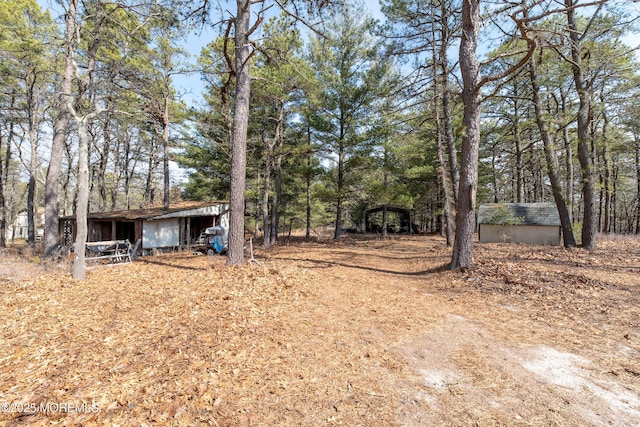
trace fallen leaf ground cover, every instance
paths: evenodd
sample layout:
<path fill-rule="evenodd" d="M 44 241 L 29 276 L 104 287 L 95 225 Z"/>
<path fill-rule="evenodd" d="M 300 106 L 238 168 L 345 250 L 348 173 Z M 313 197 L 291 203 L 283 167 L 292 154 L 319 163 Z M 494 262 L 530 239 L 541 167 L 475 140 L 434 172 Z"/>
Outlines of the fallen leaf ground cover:
<path fill-rule="evenodd" d="M 222 257 L 194 256 L 187 252 L 148 257 L 134 264 L 93 267 L 84 282 L 75 281 L 58 267 L 40 267 L 4 253 L 0 258 L 0 299 L 3 311 L 0 327 L 0 403 L 10 404 L 0 414 L 0 425 L 155 425 L 180 426 L 203 425 L 233 426 L 292 425 L 312 426 L 471 425 L 640 425 L 640 239 L 602 239 L 597 251 L 507 244 L 476 245 L 474 268 L 457 273 L 444 269 L 451 254 L 439 237 L 414 236 L 379 239 L 348 238 L 340 242 L 290 240 L 268 250 L 256 249 L 257 263 L 240 268 L 227 268 Z"/>

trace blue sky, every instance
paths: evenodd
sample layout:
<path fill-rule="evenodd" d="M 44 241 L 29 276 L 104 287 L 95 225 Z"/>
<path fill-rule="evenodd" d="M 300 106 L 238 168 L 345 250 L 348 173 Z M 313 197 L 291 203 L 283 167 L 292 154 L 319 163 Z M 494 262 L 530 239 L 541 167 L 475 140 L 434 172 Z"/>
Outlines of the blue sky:
<path fill-rule="evenodd" d="M 196 73 L 189 75 L 181 75 L 175 76 L 174 81 L 178 91 L 188 105 L 193 105 L 204 102 L 201 94 L 204 88 L 200 75 Z M 210 28 L 199 28 L 196 32 L 191 34 L 187 39 L 185 43 L 185 48 L 190 52 L 191 56 L 190 60 L 195 63 L 203 47 L 207 45 L 218 33 Z M 379 19 L 385 19 L 380 10 L 380 5 L 378 0 L 365 0 L 365 6 L 374 18 Z"/>
<path fill-rule="evenodd" d="M 202 93 L 204 86 L 199 73 L 193 73 L 188 75 L 179 75 L 175 76 L 175 81 L 178 92 L 188 105 L 195 105 L 203 102 Z M 202 48 L 216 36 L 217 32 L 210 28 L 204 27 L 191 34 L 185 41 L 184 46 L 191 56 L 188 60 L 193 64 L 195 64 Z M 380 11 L 379 0 L 364 0 L 365 6 L 370 12 L 373 17 L 382 20 L 384 18 Z M 60 8 L 55 1 L 49 0 L 38 0 L 38 3 L 44 8 L 51 10 L 54 18 L 58 17 Z M 632 47 L 636 47 L 640 46 L 640 34 L 637 33 L 624 38 L 625 43 Z M 640 3 L 629 5 L 640 14 Z M 640 51 L 636 50 L 636 56 L 640 62 Z"/>

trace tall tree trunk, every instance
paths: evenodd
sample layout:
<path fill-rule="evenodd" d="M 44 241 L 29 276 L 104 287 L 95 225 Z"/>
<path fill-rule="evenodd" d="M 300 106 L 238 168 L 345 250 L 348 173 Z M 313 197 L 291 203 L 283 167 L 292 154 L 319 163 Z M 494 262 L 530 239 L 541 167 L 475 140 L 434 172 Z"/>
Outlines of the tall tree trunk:
<path fill-rule="evenodd" d="M 589 116 L 589 110 L 591 99 L 582 67 L 582 58 L 583 52 L 581 47 L 583 34 L 578 29 L 574 6 L 574 0 L 565 0 L 567 20 L 568 24 L 571 54 L 571 65 L 574 77 L 574 83 L 579 99 L 579 105 L 577 116 L 578 156 L 581 165 L 582 183 L 582 190 L 584 207 L 582 233 L 582 246 L 589 250 L 594 250 L 596 246 L 597 213 L 595 203 L 594 169 L 590 149 L 589 124 L 591 120 Z"/>
<path fill-rule="evenodd" d="M 272 151 L 272 145 L 265 143 L 267 146 L 267 152 L 265 158 L 264 183 L 264 188 L 262 205 L 263 227 L 263 246 L 268 248 L 271 244 L 271 230 L 269 212 L 269 206 L 270 179 L 271 173 Z"/>
<path fill-rule="evenodd" d="M 611 233 L 613 227 L 612 212 L 612 197 L 613 199 L 612 189 L 613 185 L 612 180 L 612 167 L 610 159 L 610 154 L 608 148 L 608 126 L 609 122 L 606 110 L 603 106 L 602 111 L 603 122 L 602 129 L 602 158 L 604 174 L 604 181 L 603 185 L 604 193 L 604 206 L 603 231 L 606 233 Z M 602 106 L 606 100 L 601 99 Z"/>
<path fill-rule="evenodd" d="M 113 174 L 115 178 L 114 184 L 110 186 L 109 190 L 110 196 L 110 210 L 115 210 L 118 202 L 118 195 L 123 191 L 120 187 L 120 182 L 123 181 L 126 171 L 120 167 L 121 163 L 121 158 L 123 155 L 128 159 L 128 141 L 124 142 L 125 147 L 124 149 L 125 153 L 121 153 L 123 143 L 121 142 L 121 138 L 116 138 L 116 143 L 113 151 L 114 155 L 113 162 Z M 124 192 L 126 198 L 126 188 Z"/>
<path fill-rule="evenodd" d="M 236 85 L 236 97 L 231 144 L 230 212 L 229 246 L 228 248 L 227 265 L 240 265 L 244 263 L 244 224 L 245 198 L 244 194 L 246 181 L 246 149 L 249 114 L 250 91 L 251 87 L 249 64 L 250 48 L 249 41 L 250 7 L 251 2 L 247 0 L 236 0 L 237 8 L 237 14 L 235 20 L 235 46 L 236 56 L 235 63 Z"/>
<path fill-rule="evenodd" d="M 255 206 L 256 206 L 254 225 L 253 238 L 254 242 L 258 240 L 260 235 L 260 227 L 261 215 L 260 211 L 261 207 L 260 200 L 260 196 L 258 192 L 256 192 Z M 261 175 L 259 171 L 256 177 L 256 181 L 255 188 L 261 188 Z M 264 235 L 263 238 L 264 240 Z"/>
<path fill-rule="evenodd" d="M 619 174 L 619 168 L 617 165 L 619 164 L 617 156 L 614 156 L 612 160 L 612 180 L 611 203 L 611 230 L 614 234 L 619 232 L 622 218 L 618 218 L 617 194 Z"/>
<path fill-rule="evenodd" d="M 273 139 L 268 143 L 266 139 L 264 143 L 267 153 L 265 163 L 265 190 L 263 206 L 264 240 L 263 245 L 266 247 L 276 244 L 278 235 L 279 217 L 279 212 L 281 196 L 281 172 L 283 139 L 282 134 L 285 114 L 284 103 L 278 102 L 278 118 L 276 122 Z M 271 203 L 271 215 L 269 216 L 269 180 L 273 166 L 275 166 L 275 177 L 274 194 Z M 274 148 L 278 153 L 274 158 Z M 275 159 L 275 165 L 273 164 Z"/>
<path fill-rule="evenodd" d="M 26 99 L 27 97 L 28 120 L 28 131 L 30 143 L 29 176 L 27 202 L 28 234 L 28 244 L 33 247 L 35 244 L 37 206 L 36 195 L 36 176 L 39 164 L 38 155 L 38 121 L 37 117 L 38 113 L 36 88 L 37 80 L 37 75 L 35 70 L 31 70 L 26 77 L 27 90 Z"/>
<path fill-rule="evenodd" d="M 612 220 L 611 216 L 612 210 L 611 204 L 612 196 L 612 171 L 609 157 L 609 153 L 606 147 L 606 141 L 604 141 L 605 146 L 603 146 L 602 155 L 602 159 L 603 181 L 602 185 L 603 195 L 602 218 L 602 225 L 601 232 L 610 233 L 612 226 Z"/>
<path fill-rule="evenodd" d="M 443 119 L 445 138 L 448 150 L 449 168 L 450 180 L 449 180 L 453 198 L 452 203 L 455 208 L 458 197 L 458 189 L 460 174 L 457 162 L 457 152 L 453 130 L 451 113 L 449 88 L 445 88 L 442 95 Z M 443 77 L 447 80 L 447 75 Z"/>
<path fill-rule="evenodd" d="M 520 108 L 518 96 L 519 91 L 517 78 L 512 81 L 512 90 L 514 95 L 513 104 L 513 117 L 511 122 L 514 141 L 515 143 L 515 193 L 513 198 L 513 202 L 522 203 L 525 201 L 525 178 L 523 173 L 524 165 L 523 166 L 525 153 L 522 146 L 523 142 L 523 135 L 521 134 L 520 117 Z"/>
<path fill-rule="evenodd" d="M 567 203 L 570 217 L 573 223 L 573 212 L 574 200 L 573 202 L 574 193 L 573 189 L 574 183 L 573 151 L 573 150 L 569 134 L 569 127 L 567 124 L 563 124 L 562 131 L 562 136 L 565 152 L 565 169 L 566 173 L 565 180 L 565 199 Z M 567 91 L 560 89 L 561 101 L 561 110 L 563 114 L 563 117 L 566 117 L 567 109 Z"/>
<path fill-rule="evenodd" d="M 137 145 L 135 153 L 131 154 L 130 151 L 130 143 L 127 141 L 125 153 L 125 157 L 123 161 L 123 172 L 125 181 L 124 186 L 124 191 L 126 199 L 126 208 L 127 210 L 131 208 L 131 189 L 134 173 L 134 172 L 139 161 L 141 161 L 141 152 L 142 148 L 141 145 Z M 133 163 L 130 166 L 130 161 Z"/>
<path fill-rule="evenodd" d="M 499 188 L 498 181 L 498 174 L 496 146 L 494 145 L 491 151 L 491 175 L 493 195 L 493 202 L 497 204 L 500 200 L 498 188 Z"/>
<path fill-rule="evenodd" d="M 65 155 L 68 166 L 62 182 L 61 193 L 63 197 L 61 209 L 60 210 L 64 216 L 71 214 L 75 212 L 75 193 L 72 197 L 71 187 L 72 189 L 73 167 L 75 150 L 72 150 L 70 144 L 65 141 L 64 145 Z"/>
<path fill-rule="evenodd" d="M 441 230 L 441 235 L 443 232 L 446 237 L 446 243 L 447 247 L 451 247 L 452 243 L 452 231 L 451 204 L 451 199 L 449 187 L 447 180 L 447 176 L 444 155 L 444 145 L 442 141 L 442 136 L 439 130 L 437 130 L 438 158 L 440 181 L 442 182 L 443 192 L 443 218 Z M 439 117 L 436 117 L 436 126 L 438 126 L 439 121 Z"/>
<path fill-rule="evenodd" d="M 36 180 L 34 175 L 30 174 L 28 185 L 27 198 L 27 204 L 28 234 L 28 244 L 33 247 L 35 244 L 35 203 L 34 203 L 36 187 Z"/>
<path fill-rule="evenodd" d="M 165 210 L 168 210 L 170 205 L 170 182 L 169 159 L 169 126 L 170 122 L 169 111 L 169 95 L 167 94 L 164 98 L 163 125 L 162 141 L 163 145 L 163 177 L 164 181 L 163 192 L 163 206 Z"/>
<path fill-rule="evenodd" d="M 522 203 L 524 198 L 523 173 L 523 155 L 522 151 L 521 144 L 518 133 L 516 128 L 515 132 L 516 134 L 515 144 L 516 152 L 515 175 L 515 185 L 516 189 L 514 196 L 515 196 L 513 201 L 517 203 Z"/>
<path fill-rule="evenodd" d="M 342 217 L 343 203 L 344 169 L 345 156 L 344 149 L 344 141 L 340 140 L 339 142 L 338 163 L 337 191 L 336 216 L 334 235 L 335 240 L 341 239 L 342 231 Z"/>
<path fill-rule="evenodd" d="M 450 48 L 449 39 L 449 17 L 452 12 L 448 9 L 445 1 L 440 1 L 440 27 L 441 43 L 439 47 L 438 59 L 442 73 L 442 98 L 443 124 L 445 139 L 449 154 L 449 165 L 450 183 L 447 184 L 449 180 L 445 181 L 445 185 L 451 185 L 450 192 L 453 198 L 452 203 L 454 210 L 457 203 L 458 197 L 458 188 L 460 176 L 457 160 L 457 150 L 455 144 L 455 140 L 452 123 L 450 100 L 451 90 L 449 80 L 448 49 Z"/>
<path fill-rule="evenodd" d="M 386 143 L 384 147 L 383 174 L 383 182 L 382 180 L 384 195 L 383 199 L 382 224 L 382 237 L 385 238 L 388 236 L 388 205 L 389 201 L 388 192 L 388 154 L 388 149 Z"/>
<path fill-rule="evenodd" d="M 451 208 L 452 202 L 450 194 L 454 193 L 453 202 L 455 204 L 457 197 L 459 173 L 457 167 L 457 159 L 451 123 L 448 87 L 448 72 L 446 48 L 446 35 L 448 30 L 445 19 L 446 13 L 445 2 L 441 2 L 441 41 L 438 60 L 441 70 L 442 94 L 440 90 L 438 70 L 436 63 L 434 63 L 433 72 L 435 103 L 435 119 L 439 173 L 443 196 L 443 217 L 440 228 L 440 234 L 446 236 L 446 247 L 452 247 L 452 228 Z M 452 173 L 448 176 L 445 158 L 445 145 L 443 141 L 443 135 L 442 128 L 444 128 L 444 138 L 449 148 L 449 169 Z M 432 32 L 434 36 L 432 42 L 432 55 L 436 57 L 435 32 L 435 20 L 432 20 Z M 440 97 L 442 97 L 443 118 L 440 117 Z"/>
<path fill-rule="evenodd" d="M 312 158 L 312 154 L 310 149 L 309 151 L 307 161 L 307 170 L 305 175 L 306 185 L 306 227 L 305 236 L 308 240 L 310 238 L 311 224 L 311 198 Z M 311 147 L 311 130 L 309 124 L 307 127 L 307 142 L 309 147 Z"/>
<path fill-rule="evenodd" d="M 151 149 L 149 158 L 147 176 L 145 188 L 144 197 L 145 201 L 150 205 L 154 205 L 155 201 L 156 180 L 158 165 L 159 167 L 159 160 L 156 151 L 155 136 L 152 136 Z"/>
<path fill-rule="evenodd" d="M 86 267 L 85 260 L 85 251 L 88 231 L 87 226 L 87 215 L 89 195 L 89 184 L 88 151 L 89 139 L 87 117 L 77 118 L 79 146 L 78 151 L 79 156 L 78 173 L 78 182 L 76 216 L 76 222 L 77 232 L 74 247 L 73 278 L 77 280 L 84 280 Z"/>
<path fill-rule="evenodd" d="M 66 131 L 70 121 L 68 107 L 72 101 L 71 89 L 74 76 L 73 57 L 76 20 L 77 0 L 69 0 L 68 9 L 66 14 L 65 47 L 65 68 L 62 78 L 61 91 L 57 110 L 58 110 L 53 126 L 53 135 L 49 165 L 45 185 L 45 217 L 44 256 L 50 258 L 54 256 L 59 242 L 59 205 L 60 179 L 65 142 Z"/>
<path fill-rule="evenodd" d="M 72 274 L 75 279 L 82 281 L 85 277 L 85 253 L 88 231 L 87 216 L 89 204 L 89 144 L 91 135 L 89 130 L 90 122 L 99 114 L 99 107 L 93 104 L 94 100 L 88 97 L 87 101 L 89 105 L 94 107 L 92 112 L 82 115 L 71 105 L 69 105 L 69 112 L 74 119 L 78 129 L 78 167 L 77 190 L 76 221 L 77 232 L 74 247 L 74 260 Z M 100 25 L 96 25 L 92 32 L 92 40 L 88 51 L 86 72 L 79 82 L 78 98 L 90 92 L 94 85 L 93 74 L 96 64 L 96 56 L 102 41 L 100 29 Z M 102 22 L 101 18 L 104 5 L 98 1 L 97 22 Z M 78 64 L 73 60 L 74 74 L 80 75 Z"/>
<path fill-rule="evenodd" d="M 0 247 L 5 249 L 6 245 L 6 227 L 7 225 L 6 216 L 5 189 L 6 185 L 6 181 L 4 177 L 3 164 L 0 159 Z M 0 152 L 2 151 L 3 145 L 3 138 L 1 133 L 0 135 Z"/>
<path fill-rule="evenodd" d="M 450 268 L 455 269 L 464 268 L 471 265 L 476 221 L 475 216 L 476 195 L 478 179 L 478 164 L 480 133 L 481 102 L 480 83 L 481 79 L 480 70 L 480 64 L 477 57 L 477 41 L 480 22 L 480 11 L 479 0 L 464 0 L 462 7 L 462 36 L 460 44 L 460 66 L 463 83 L 462 97 L 464 104 L 463 126 L 464 132 L 461 153 L 461 173 L 459 186 L 456 222 L 456 232 Z"/>
<path fill-rule="evenodd" d="M 636 221 L 635 234 L 640 234 L 640 136 L 636 134 L 635 139 L 635 157 L 636 179 L 637 188 L 636 199 Z"/>
<path fill-rule="evenodd" d="M 2 203 L 0 204 L 1 218 L 2 223 L 0 223 L 0 239 L 3 239 L 3 243 L 2 247 L 6 246 L 6 231 L 8 220 L 8 215 L 6 203 L 7 189 L 9 178 L 9 173 L 12 156 L 12 147 L 15 134 L 14 131 L 14 123 L 12 120 L 9 125 L 5 155 L 4 160 L 4 169 L 0 177 L 3 183 L 3 188 L 1 193 L 2 199 Z M 16 91 L 14 87 L 11 92 L 10 105 L 12 111 L 15 107 L 16 99 Z M 15 227 L 13 230 L 13 234 L 15 234 Z"/>
<path fill-rule="evenodd" d="M 281 203 L 282 199 L 282 154 L 278 154 L 275 160 L 275 181 L 274 196 L 272 202 L 272 212 L 271 231 L 270 236 L 272 245 L 277 243 L 279 227 Z M 280 143 L 278 149 L 282 150 L 282 146 Z"/>
<path fill-rule="evenodd" d="M 575 247 L 576 244 L 568 208 L 564 199 L 559 176 L 558 177 L 559 164 L 554 145 L 549 134 L 547 123 L 542 114 L 542 102 L 540 98 L 540 87 L 538 82 L 536 60 L 532 57 L 529 64 L 530 77 L 532 88 L 532 95 L 537 125 L 542 139 L 547 166 L 548 174 L 550 180 L 553 196 L 559 213 L 563 237 L 564 247 Z"/>
<path fill-rule="evenodd" d="M 598 198 L 596 230 L 601 233 L 603 230 L 603 224 L 602 224 L 604 217 L 603 213 L 604 207 L 605 181 L 604 172 L 602 168 L 598 168 L 596 161 L 599 161 L 601 156 L 602 156 L 602 152 L 597 152 L 594 161 L 594 174 L 597 170 L 598 183 L 597 187 L 598 191 Z M 593 128 L 591 134 L 591 139 L 595 141 L 596 137 Z"/>
<path fill-rule="evenodd" d="M 106 172 L 112 145 L 110 126 L 111 119 L 109 115 L 106 116 L 102 127 L 102 131 L 104 142 L 104 147 L 100 154 L 100 158 L 97 167 L 97 172 L 95 176 L 95 186 L 97 186 L 100 197 L 100 210 L 103 210 L 107 208 L 107 195 Z"/>

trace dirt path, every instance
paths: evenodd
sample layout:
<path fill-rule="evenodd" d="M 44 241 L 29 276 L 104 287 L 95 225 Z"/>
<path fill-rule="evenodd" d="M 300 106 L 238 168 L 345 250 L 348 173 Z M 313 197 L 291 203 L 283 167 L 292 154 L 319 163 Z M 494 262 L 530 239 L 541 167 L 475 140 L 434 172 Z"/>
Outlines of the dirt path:
<path fill-rule="evenodd" d="M 401 425 L 594 425 L 640 425 L 640 369 L 638 298 L 640 279 L 637 245 L 630 254 L 621 248 L 617 259 L 604 249 L 602 254 L 589 255 L 582 252 L 508 245 L 481 246 L 476 252 L 478 270 L 460 274 L 443 271 L 450 255 L 439 239 L 409 238 L 386 241 L 350 241 L 338 246 L 304 244 L 270 250 L 268 258 L 298 260 L 307 268 L 315 269 L 329 286 L 319 295 L 328 313 L 346 327 L 360 330 L 361 336 L 368 336 L 399 365 L 406 362 L 406 370 L 392 364 L 379 374 L 383 395 L 394 395 L 400 405 Z"/>

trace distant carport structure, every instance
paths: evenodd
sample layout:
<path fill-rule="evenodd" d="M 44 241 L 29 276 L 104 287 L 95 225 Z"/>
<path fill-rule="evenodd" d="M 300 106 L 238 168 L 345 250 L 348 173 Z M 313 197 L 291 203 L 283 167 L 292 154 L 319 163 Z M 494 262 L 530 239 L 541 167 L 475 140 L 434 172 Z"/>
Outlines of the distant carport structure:
<path fill-rule="evenodd" d="M 381 233 L 383 229 L 383 218 L 385 210 L 387 215 L 387 231 L 390 233 L 405 233 L 409 234 L 412 232 L 411 221 L 411 211 L 408 209 L 403 207 L 391 205 L 380 205 L 364 211 L 365 227 L 365 233 Z"/>

